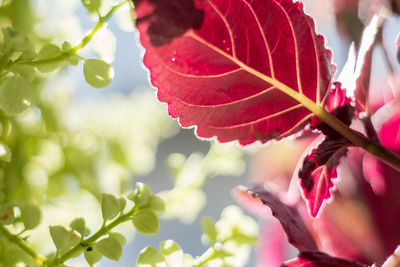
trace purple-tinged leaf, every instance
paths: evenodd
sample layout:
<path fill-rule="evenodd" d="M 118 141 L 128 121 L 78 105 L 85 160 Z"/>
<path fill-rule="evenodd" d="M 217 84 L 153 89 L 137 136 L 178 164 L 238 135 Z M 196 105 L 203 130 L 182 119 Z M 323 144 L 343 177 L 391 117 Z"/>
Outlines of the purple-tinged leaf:
<path fill-rule="evenodd" d="M 300 179 L 304 198 L 305 198 L 310 215 L 316 217 L 324 201 L 331 197 L 331 193 L 330 191 L 334 185 L 332 180 L 337 178 L 337 171 L 336 169 L 339 164 L 339 160 L 346 155 L 347 147 L 351 144 L 345 139 L 336 139 L 332 140 L 328 138 L 326 139 L 305 158 L 303 162 L 303 165 L 298 175 Z"/>
<path fill-rule="evenodd" d="M 367 267 L 367 265 L 354 261 L 350 261 L 345 259 L 333 257 L 327 254 L 320 252 L 301 252 L 297 258 L 293 259 L 282 264 L 283 267 L 300 267 L 298 266 L 305 267 Z"/>
<path fill-rule="evenodd" d="M 259 186 L 255 186 L 249 188 L 241 187 L 234 191 L 236 197 L 239 203 L 248 202 L 260 201 L 271 209 L 273 216 L 279 220 L 287 236 L 290 243 L 300 251 L 317 251 L 318 249 L 316 244 L 312 236 L 305 225 L 304 222 L 298 212 L 295 208 L 284 203 L 278 198 Z"/>
<path fill-rule="evenodd" d="M 272 139 L 280 139 L 301 130 L 313 115 L 305 106 L 306 102 L 322 103 L 330 86 L 333 69 L 331 62 L 331 52 L 325 49 L 323 37 L 316 34 L 313 20 L 304 13 L 302 3 L 287 0 L 134 0 L 141 43 L 145 49 L 144 64 L 149 70 L 152 84 L 158 88 L 158 99 L 162 102 L 167 103 L 170 116 L 177 118 L 183 127 L 197 126 L 196 132 L 199 137 L 206 138 L 216 137 L 221 142 L 237 140 L 243 145 L 257 141 L 266 142 Z"/>

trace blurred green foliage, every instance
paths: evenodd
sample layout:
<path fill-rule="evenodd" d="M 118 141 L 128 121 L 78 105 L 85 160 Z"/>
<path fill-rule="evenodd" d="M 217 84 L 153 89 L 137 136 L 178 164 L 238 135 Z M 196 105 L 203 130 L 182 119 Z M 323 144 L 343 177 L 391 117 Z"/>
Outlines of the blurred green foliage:
<path fill-rule="evenodd" d="M 44 266 L 63 266 L 65 261 L 83 254 L 88 264 L 93 265 L 104 256 L 117 261 L 123 253 L 123 245 L 130 230 L 123 230 L 122 234 L 113 230 L 119 224 L 130 221 L 139 233 L 156 236 L 160 227 L 158 215 L 164 213 L 164 218 L 177 218 L 188 223 L 192 222 L 205 204 L 206 194 L 201 189 L 209 177 L 219 175 L 241 175 L 245 167 L 242 151 L 232 145 L 212 145 L 207 155 L 194 153 L 187 158 L 180 154 L 171 154 L 168 162 L 175 186 L 157 195 L 153 194 L 147 185 L 139 183 L 133 193 L 129 194 L 135 178 L 149 173 L 155 165 L 155 155 L 159 142 L 174 135 L 177 131 L 177 124 L 168 118 L 165 108 L 154 100 L 152 91 L 134 93 L 128 96 L 116 93 L 90 101 L 74 102 L 74 84 L 68 76 L 67 68 L 81 68 L 86 81 L 95 88 L 101 88 L 110 84 L 113 76 L 112 62 L 114 57 L 116 39 L 105 23 L 113 14 L 117 15 L 118 25 L 124 30 L 132 30 L 132 1 L 98 0 L 94 1 L 4 0 L 0 2 L 0 246 L 0 266 Z M 243 244 L 253 243 L 255 236 L 242 233 L 241 227 L 225 226 L 233 230 L 227 235 L 209 220 L 206 229 L 212 250 L 220 251 L 208 260 L 230 257 L 233 249 L 243 250 Z M 150 248 L 141 253 L 139 262 L 162 260 L 169 266 L 178 261 L 184 266 L 193 266 L 193 257 L 183 253 L 178 244 L 171 240 L 162 243 L 160 252 Z M 86 7 L 88 16 L 98 21 L 92 30 L 83 35 L 74 11 L 81 6 Z M 99 59 L 86 59 L 81 51 L 92 40 Z M 54 23 L 52 9 L 61 13 Z M 211 237 L 209 228 L 215 227 L 216 231 Z M 245 223 L 251 223 L 249 218 Z"/>

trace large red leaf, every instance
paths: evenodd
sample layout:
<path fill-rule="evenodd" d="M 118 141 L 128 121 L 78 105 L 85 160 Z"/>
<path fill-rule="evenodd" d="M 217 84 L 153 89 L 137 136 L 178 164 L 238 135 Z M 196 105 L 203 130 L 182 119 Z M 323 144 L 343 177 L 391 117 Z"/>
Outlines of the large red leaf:
<path fill-rule="evenodd" d="M 361 263 L 340 258 L 333 257 L 327 254 L 319 252 L 303 252 L 298 255 L 298 257 L 292 260 L 286 262 L 281 266 L 288 267 L 300 267 L 298 266 L 305 267 L 366 267 L 368 266 Z"/>
<path fill-rule="evenodd" d="M 289 0 L 134 0 L 137 24 L 140 35 L 140 41 L 145 49 L 144 64 L 149 70 L 152 84 L 157 87 L 159 100 L 168 104 L 169 114 L 174 118 L 178 118 L 183 127 L 197 126 L 197 136 L 205 138 L 217 137 L 222 143 L 238 139 L 241 144 L 248 144 L 258 140 L 265 142 L 271 139 L 280 139 L 301 130 L 313 114 L 304 106 L 311 101 L 321 105 L 330 85 L 333 68 L 330 62 L 332 53 L 324 48 L 324 38 L 316 34 L 313 20 L 304 14 L 302 3 Z"/>

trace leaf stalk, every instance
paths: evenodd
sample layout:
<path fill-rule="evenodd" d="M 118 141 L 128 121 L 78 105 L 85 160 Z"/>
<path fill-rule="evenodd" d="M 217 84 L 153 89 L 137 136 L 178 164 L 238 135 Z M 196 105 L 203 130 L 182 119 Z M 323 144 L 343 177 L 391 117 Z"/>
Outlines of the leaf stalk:
<path fill-rule="evenodd" d="M 17 235 L 12 234 L 4 225 L 0 223 L 0 232 L 8 239 L 28 254 L 38 263 L 42 265 L 44 265 L 47 260 L 48 260 L 46 257 L 42 256 L 36 252 L 25 243 L 27 242 L 24 241 Z"/>

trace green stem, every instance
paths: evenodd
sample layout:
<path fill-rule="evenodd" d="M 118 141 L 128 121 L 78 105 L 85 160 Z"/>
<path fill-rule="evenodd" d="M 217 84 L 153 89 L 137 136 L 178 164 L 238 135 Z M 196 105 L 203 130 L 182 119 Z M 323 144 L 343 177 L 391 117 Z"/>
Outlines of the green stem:
<path fill-rule="evenodd" d="M 59 264 L 63 263 L 67 260 L 71 258 L 84 248 L 89 246 L 96 241 L 101 237 L 107 234 L 114 228 L 118 225 L 124 222 L 129 221 L 134 214 L 138 211 L 137 207 L 135 207 L 125 214 L 121 215 L 115 219 L 110 223 L 107 225 L 103 225 L 98 231 L 88 238 L 82 241 L 78 244 L 63 254 L 58 258 L 55 259 L 55 260 L 48 263 L 48 266 L 56 266 Z"/>
<path fill-rule="evenodd" d="M 216 251 L 214 247 L 215 246 L 213 246 L 208 249 L 200 256 L 196 259 L 194 264 L 193 267 L 200 267 L 204 265 L 206 263 L 211 260 L 214 255 Z"/>
<path fill-rule="evenodd" d="M 21 61 L 17 60 L 9 63 L 8 68 L 15 64 L 24 64 L 33 66 L 37 66 L 44 65 L 61 61 L 63 61 L 76 54 L 90 42 L 98 31 L 100 30 L 113 14 L 116 10 L 125 4 L 130 2 L 130 0 L 124 0 L 118 4 L 114 5 L 105 15 L 99 18 L 99 20 L 92 30 L 81 40 L 81 42 L 67 51 L 56 57 L 42 60 L 28 61 Z"/>
<path fill-rule="evenodd" d="M 377 142 L 372 141 L 367 138 L 363 135 L 347 126 L 338 119 L 324 109 L 322 106 L 318 105 L 304 95 L 297 92 L 285 85 L 279 82 L 275 81 L 275 85 L 282 91 L 297 100 L 313 113 L 343 136 L 345 138 L 351 142 L 356 146 L 360 147 L 388 163 L 394 167 L 400 170 L 400 157 L 394 153 L 390 151 Z"/>
<path fill-rule="evenodd" d="M 5 236 L 12 242 L 23 250 L 28 254 L 38 263 L 42 265 L 48 260 L 46 257 L 40 255 L 31 248 L 17 235 L 15 235 L 8 231 L 6 227 L 4 227 L 4 225 L 0 223 L 0 232 Z"/>

